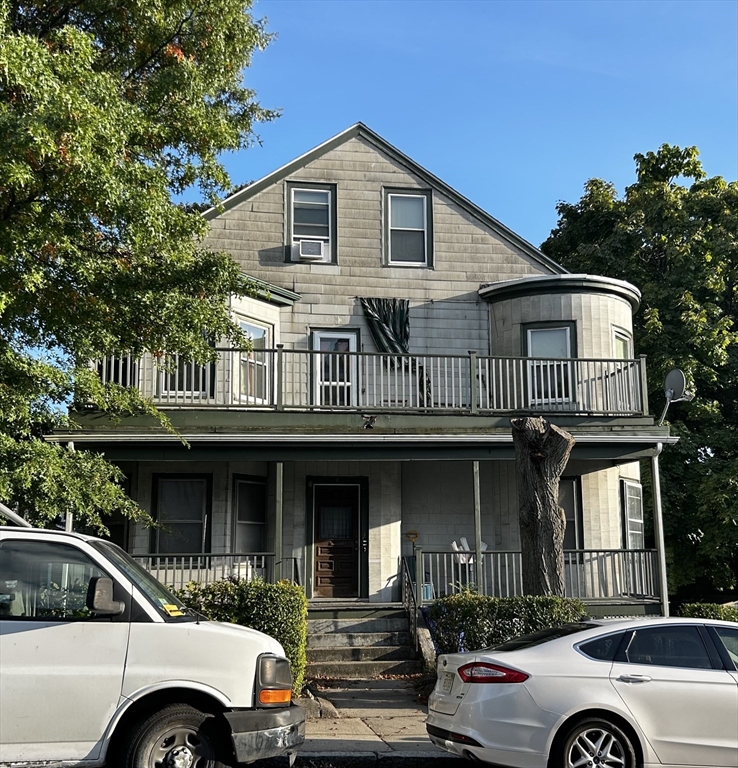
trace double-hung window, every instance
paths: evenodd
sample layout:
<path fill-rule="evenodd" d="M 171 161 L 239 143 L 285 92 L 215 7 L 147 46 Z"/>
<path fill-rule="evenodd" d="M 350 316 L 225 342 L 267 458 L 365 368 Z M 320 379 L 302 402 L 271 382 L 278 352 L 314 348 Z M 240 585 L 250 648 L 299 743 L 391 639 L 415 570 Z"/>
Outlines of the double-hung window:
<path fill-rule="evenodd" d="M 643 507 L 642 487 L 640 483 L 628 480 L 622 480 L 621 491 L 622 495 L 624 542 L 626 549 L 643 549 L 645 545 L 645 537 Z"/>
<path fill-rule="evenodd" d="M 289 236 L 288 249 L 288 261 L 330 263 L 335 261 L 336 222 L 335 211 L 336 190 L 334 185 L 317 185 L 288 182 L 287 187 L 289 200 L 288 207 Z"/>
<path fill-rule="evenodd" d="M 528 361 L 528 396 L 530 405 L 545 408 L 564 407 L 571 403 L 574 388 L 572 365 L 567 358 L 571 358 L 572 342 L 571 338 L 572 326 L 568 325 L 532 328 L 528 328 L 526 341 Z"/>
<path fill-rule="evenodd" d="M 386 190 L 385 204 L 386 246 L 386 260 L 389 265 L 432 267 L 432 194 L 428 191 L 402 191 Z"/>
<path fill-rule="evenodd" d="M 270 380 L 271 356 L 266 350 L 271 349 L 270 330 L 267 326 L 256 325 L 253 321 L 240 320 L 239 324 L 241 329 L 251 342 L 252 350 L 240 352 L 240 364 L 238 372 L 238 396 L 241 401 L 257 404 L 268 404 L 270 400 Z"/>
<path fill-rule="evenodd" d="M 211 491 L 211 476 L 154 475 L 153 481 L 155 515 L 158 524 L 157 528 L 152 529 L 152 551 L 164 554 L 189 554 L 206 552 L 209 546 L 209 514 Z"/>
<path fill-rule="evenodd" d="M 267 493 L 266 478 L 235 477 L 235 504 L 236 508 L 235 523 L 235 553 L 264 553 L 266 548 L 266 523 Z"/>

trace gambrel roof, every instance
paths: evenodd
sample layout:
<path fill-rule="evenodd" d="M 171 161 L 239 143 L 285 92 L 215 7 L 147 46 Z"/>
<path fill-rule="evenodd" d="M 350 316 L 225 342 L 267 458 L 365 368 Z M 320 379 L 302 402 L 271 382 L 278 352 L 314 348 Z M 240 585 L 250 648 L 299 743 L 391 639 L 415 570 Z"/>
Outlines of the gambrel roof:
<path fill-rule="evenodd" d="M 544 253 L 410 158 L 362 123 L 359 122 L 294 160 L 225 199 L 220 206 L 209 209 L 202 214 L 209 220 L 216 218 L 222 213 L 249 199 L 270 186 L 290 176 L 313 161 L 354 138 L 361 138 L 421 179 L 431 188 L 440 192 L 500 237 L 515 246 L 532 259 L 556 274 L 566 274 L 567 270 L 544 254 Z"/>

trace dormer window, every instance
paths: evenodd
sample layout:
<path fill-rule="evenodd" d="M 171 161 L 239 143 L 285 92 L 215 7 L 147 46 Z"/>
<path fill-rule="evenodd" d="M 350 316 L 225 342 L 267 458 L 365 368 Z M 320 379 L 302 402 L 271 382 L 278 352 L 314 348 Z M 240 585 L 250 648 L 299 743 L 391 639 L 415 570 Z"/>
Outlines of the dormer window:
<path fill-rule="evenodd" d="M 335 263 L 335 245 L 336 237 L 335 214 L 335 187 L 331 185 L 318 185 L 289 182 L 287 186 L 288 194 L 288 261 L 308 263 Z"/>

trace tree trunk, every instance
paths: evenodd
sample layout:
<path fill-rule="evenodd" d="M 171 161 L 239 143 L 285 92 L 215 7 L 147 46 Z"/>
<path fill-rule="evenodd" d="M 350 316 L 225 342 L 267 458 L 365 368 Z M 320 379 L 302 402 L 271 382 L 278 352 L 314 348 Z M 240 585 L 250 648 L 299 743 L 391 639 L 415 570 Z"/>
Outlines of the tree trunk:
<path fill-rule="evenodd" d="M 564 596 L 564 569 L 563 544 L 566 521 L 564 511 L 558 504 L 559 481 L 576 440 L 570 434 L 542 418 L 525 417 L 511 420 L 513 441 L 516 453 L 519 500 L 519 516 L 522 558 L 522 574 L 524 595 L 551 595 Z"/>

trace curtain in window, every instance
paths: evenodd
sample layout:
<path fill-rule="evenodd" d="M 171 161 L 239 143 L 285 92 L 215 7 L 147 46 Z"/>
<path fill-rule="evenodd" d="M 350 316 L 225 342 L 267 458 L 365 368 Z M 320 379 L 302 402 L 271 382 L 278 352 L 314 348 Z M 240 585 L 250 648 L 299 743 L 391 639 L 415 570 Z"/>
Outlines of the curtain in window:
<path fill-rule="evenodd" d="M 377 348 L 381 352 L 407 354 L 409 350 L 409 300 L 405 299 L 359 298 L 373 339 Z"/>

